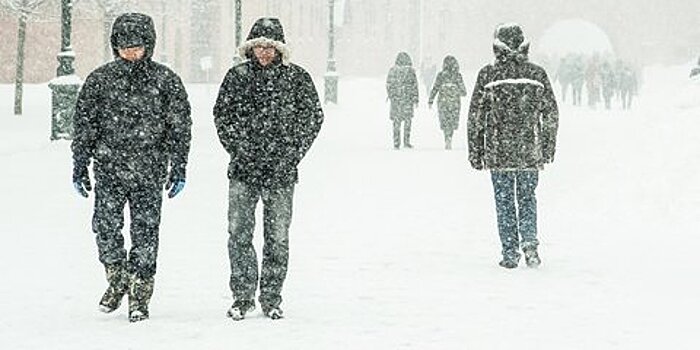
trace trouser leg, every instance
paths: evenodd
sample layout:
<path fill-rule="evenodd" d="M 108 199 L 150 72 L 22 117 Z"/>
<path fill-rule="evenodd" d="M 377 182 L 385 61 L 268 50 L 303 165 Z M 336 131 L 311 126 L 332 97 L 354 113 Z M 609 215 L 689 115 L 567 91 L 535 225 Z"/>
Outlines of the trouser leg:
<path fill-rule="evenodd" d="M 264 240 L 260 287 L 260 300 L 263 310 L 279 306 L 282 301 L 281 292 L 288 268 L 289 246 L 289 229 L 292 215 L 294 184 L 290 186 L 276 189 L 263 190 L 262 195 L 264 207 Z"/>
<path fill-rule="evenodd" d="M 124 238 L 122 233 L 122 229 L 124 224 L 124 209 L 127 199 L 127 193 L 124 187 L 117 183 L 109 181 L 97 180 L 95 188 L 95 200 L 93 217 L 92 222 L 92 229 L 94 233 L 98 249 L 99 261 L 106 266 L 122 265 L 126 263 L 126 251 L 124 247 Z"/>
<path fill-rule="evenodd" d="M 517 171 L 516 188 L 518 207 L 518 230 L 521 236 L 522 247 L 537 247 L 539 243 L 537 239 L 537 204 L 535 191 L 538 184 L 538 171 Z"/>
<path fill-rule="evenodd" d="M 159 228 L 161 215 L 162 199 L 162 188 L 157 184 L 150 184 L 136 186 L 129 192 L 129 203 L 131 222 L 130 228 L 131 238 L 131 246 L 127 268 L 130 273 L 144 279 L 147 279 L 155 275 L 159 240 Z"/>
<path fill-rule="evenodd" d="M 232 178 L 229 183 L 229 207 L 228 211 L 229 229 L 229 237 L 228 246 L 231 270 L 230 285 L 234 300 L 250 300 L 254 299 L 258 281 L 258 266 L 256 253 L 253 244 L 253 236 L 255 224 L 255 209 L 259 196 L 259 191 L 248 185 Z"/>
<path fill-rule="evenodd" d="M 401 121 L 397 119 L 395 119 L 391 122 L 393 122 L 393 143 L 395 148 L 399 148 L 400 146 L 400 135 Z"/>
<path fill-rule="evenodd" d="M 404 146 L 409 147 L 411 147 L 410 139 L 411 133 L 411 119 L 406 119 L 404 122 L 404 130 L 403 140 Z"/>
<path fill-rule="evenodd" d="M 520 255 L 518 251 L 519 246 L 517 228 L 517 218 L 514 191 L 515 179 L 513 172 L 509 171 L 492 171 L 492 180 L 496 207 L 499 235 L 502 246 L 502 253 L 504 258 L 517 261 Z"/>

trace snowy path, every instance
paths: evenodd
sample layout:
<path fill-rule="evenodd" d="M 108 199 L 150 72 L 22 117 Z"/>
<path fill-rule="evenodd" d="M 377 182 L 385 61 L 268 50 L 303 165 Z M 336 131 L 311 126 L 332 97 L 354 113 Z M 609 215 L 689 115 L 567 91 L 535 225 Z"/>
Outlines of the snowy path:
<path fill-rule="evenodd" d="M 105 285 L 89 226 L 92 204 L 71 192 L 69 143 L 48 143 L 48 89 L 44 86 L 29 86 L 26 121 L 3 115 L 0 124 L 0 213 L 0 277 L 0 349 L 219 349 L 225 347 L 243 349 L 591 349 L 698 348 L 695 317 L 700 309 L 699 268 L 692 259 L 699 243 L 698 226 L 700 151 L 698 144 L 700 104 L 688 105 L 676 98 L 689 90 L 670 72 L 647 77 L 647 86 L 658 80 L 659 87 L 646 92 L 632 111 L 595 112 L 563 106 L 556 163 L 542 174 L 538 191 L 542 268 L 507 271 L 497 266 L 499 249 L 490 183 L 487 173 L 474 172 L 467 167 L 463 123 L 455 151 L 444 151 L 434 112 L 421 108 L 414 125 L 414 150 L 393 151 L 390 146 L 390 129 L 381 80 L 352 80 L 341 82 L 341 105 L 326 107 L 326 122 L 317 143 L 302 164 L 291 233 L 290 271 L 284 291 L 286 319 L 275 323 L 258 315 L 259 309 L 243 322 L 234 323 L 223 316 L 230 302 L 226 245 L 226 156 L 216 140 L 210 109 L 216 87 L 188 86 L 195 106 L 194 138 L 187 186 L 179 199 L 165 200 L 156 290 L 151 306 L 152 320 L 136 325 L 128 324 L 124 308 L 111 315 L 100 314 L 95 307 Z M 12 87 L 2 85 L 0 109 L 8 112 Z"/>

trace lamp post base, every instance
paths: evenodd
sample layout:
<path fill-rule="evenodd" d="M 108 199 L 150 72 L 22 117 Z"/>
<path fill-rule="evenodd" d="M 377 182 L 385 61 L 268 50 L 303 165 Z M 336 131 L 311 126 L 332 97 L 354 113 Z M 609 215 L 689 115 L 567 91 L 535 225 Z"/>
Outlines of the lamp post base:
<path fill-rule="evenodd" d="M 54 79 L 48 84 L 52 91 L 52 106 L 51 133 L 50 140 L 56 140 L 63 139 L 70 140 L 73 136 L 73 118 L 79 90 L 82 82 L 78 76 L 74 75 L 65 75 Z"/>
<path fill-rule="evenodd" d="M 326 103 L 331 102 L 337 105 L 338 95 L 338 76 L 336 72 L 327 72 L 324 77 L 325 88 L 324 101 Z"/>

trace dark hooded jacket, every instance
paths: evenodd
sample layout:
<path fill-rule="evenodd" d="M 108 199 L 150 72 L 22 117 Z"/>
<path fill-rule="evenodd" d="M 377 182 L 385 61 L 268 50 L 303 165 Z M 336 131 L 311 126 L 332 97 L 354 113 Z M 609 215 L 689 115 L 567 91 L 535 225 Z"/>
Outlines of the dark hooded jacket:
<path fill-rule="evenodd" d="M 162 184 L 166 178 L 169 163 L 171 179 L 184 179 L 191 138 L 191 128 L 190 107 L 187 94 L 181 80 L 172 70 L 152 60 L 156 36 L 152 19 L 144 14 L 128 13 L 118 17 L 113 25 L 111 41 L 115 56 L 115 60 L 99 67 L 89 74 L 79 94 L 74 117 L 75 136 L 72 145 L 75 166 L 86 166 L 94 158 L 94 172 L 98 181 L 119 179 L 128 183 L 145 183 Z M 130 62 L 118 57 L 118 47 L 145 46 L 145 58 L 135 62 Z"/>
<path fill-rule="evenodd" d="M 275 188 L 288 186 L 298 181 L 297 165 L 308 151 L 320 130 L 324 116 L 315 86 L 310 76 L 303 68 L 289 62 L 289 53 L 286 47 L 282 26 L 276 18 L 262 18 L 254 23 L 246 42 L 238 49 L 247 60 L 231 68 L 222 82 L 213 112 L 220 142 L 230 155 L 228 174 L 229 178 L 238 180 L 250 185 L 263 188 Z M 275 47 L 278 52 L 276 60 L 267 66 L 260 66 L 251 49 L 261 43 Z"/>
<path fill-rule="evenodd" d="M 394 66 L 390 68 L 386 82 L 387 95 L 391 103 L 390 119 L 394 120 L 410 120 L 414 114 L 414 107 L 418 104 L 419 100 L 418 85 L 416 76 L 410 56 L 404 52 L 400 52 L 397 56 Z"/>
<path fill-rule="evenodd" d="M 515 25 L 502 25 L 497 28 L 493 47 L 497 62 L 483 67 L 478 74 L 471 100 L 468 121 L 469 160 L 474 168 L 479 169 L 485 168 L 496 170 L 533 170 L 542 168 L 543 164 L 553 161 L 558 123 L 558 108 L 548 77 L 543 68 L 527 61 L 529 43 L 525 39 L 519 26 Z"/>
<path fill-rule="evenodd" d="M 446 130 L 454 130 L 458 128 L 459 122 L 459 116 L 461 108 L 461 98 L 467 94 L 462 75 L 459 71 L 459 66 L 455 57 L 451 56 L 446 56 L 443 62 L 443 69 L 437 76 L 429 97 L 429 104 L 432 105 L 436 97 L 438 98 L 438 110 L 441 129 Z"/>

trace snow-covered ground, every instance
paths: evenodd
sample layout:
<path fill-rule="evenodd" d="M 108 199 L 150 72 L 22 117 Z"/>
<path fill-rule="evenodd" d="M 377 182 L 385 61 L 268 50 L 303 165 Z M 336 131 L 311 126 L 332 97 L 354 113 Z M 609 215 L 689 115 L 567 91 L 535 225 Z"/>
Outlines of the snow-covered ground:
<path fill-rule="evenodd" d="M 489 174 L 470 170 L 466 159 L 464 122 L 460 127 L 454 151 L 444 151 L 435 113 L 425 108 L 425 95 L 414 123 L 414 150 L 392 150 L 388 112 L 381 79 L 342 79 L 340 105 L 326 107 L 326 120 L 316 144 L 301 166 L 292 227 L 290 270 L 284 291 L 286 319 L 275 322 L 261 316 L 258 310 L 238 324 L 223 316 L 230 303 L 226 241 L 227 157 L 217 141 L 210 112 L 217 86 L 188 85 L 194 107 L 194 136 L 186 189 L 178 198 L 164 201 L 158 271 L 150 321 L 129 325 L 124 308 L 108 316 L 97 312 L 97 303 L 106 285 L 90 228 L 92 201 L 77 197 L 71 185 L 71 156 L 68 142 L 49 142 L 50 90 L 44 85 L 28 86 L 24 117 L 11 116 L 12 86 L 0 84 L 0 316 L 0 349 L 618 349 L 700 349 L 696 318 L 700 309 L 700 268 L 695 262 L 700 242 L 700 184 L 697 180 L 700 169 L 700 85 L 687 82 L 688 66 L 648 68 L 644 88 L 631 111 L 599 111 L 562 105 L 558 148 L 555 163 L 541 174 L 538 192 L 542 267 L 505 270 L 497 266 L 500 254 Z"/>

